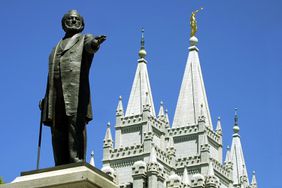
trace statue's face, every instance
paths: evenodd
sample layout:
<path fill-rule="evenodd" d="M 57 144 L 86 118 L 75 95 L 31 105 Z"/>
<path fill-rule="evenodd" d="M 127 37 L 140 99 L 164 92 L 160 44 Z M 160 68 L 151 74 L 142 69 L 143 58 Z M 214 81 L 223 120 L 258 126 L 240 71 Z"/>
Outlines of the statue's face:
<path fill-rule="evenodd" d="M 73 13 L 68 13 L 70 14 L 66 14 L 63 18 L 62 22 L 63 28 L 66 33 L 77 33 L 81 32 L 84 28 L 84 24 L 83 19 L 80 15 Z"/>

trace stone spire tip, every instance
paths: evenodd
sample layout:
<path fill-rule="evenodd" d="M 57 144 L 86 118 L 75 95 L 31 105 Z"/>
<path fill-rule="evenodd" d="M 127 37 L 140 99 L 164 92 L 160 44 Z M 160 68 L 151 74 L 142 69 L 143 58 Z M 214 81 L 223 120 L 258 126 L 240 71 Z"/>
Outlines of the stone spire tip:
<path fill-rule="evenodd" d="M 214 176 L 215 175 L 214 172 L 213 166 L 211 161 L 210 160 L 208 172 L 208 176 Z"/>
<path fill-rule="evenodd" d="M 153 147 L 152 145 L 151 152 L 149 160 L 150 163 L 157 163 L 156 153 L 154 145 Z"/>
<path fill-rule="evenodd" d="M 234 120 L 234 124 L 233 131 L 235 133 L 239 133 L 240 127 L 239 129 L 238 122 L 238 108 L 233 109 L 235 110 Z"/>
<path fill-rule="evenodd" d="M 191 180 L 190 182 L 189 176 L 187 171 L 187 167 L 184 167 L 183 178 L 182 176 L 182 181 L 184 184 L 191 185 Z"/>
<path fill-rule="evenodd" d="M 95 168 L 94 155 L 94 151 L 92 149 L 90 161 L 90 165 L 94 166 Z"/>
<path fill-rule="evenodd" d="M 159 111 L 158 118 L 163 119 L 165 119 L 165 114 L 163 101 L 160 102 L 160 107 Z"/>
<path fill-rule="evenodd" d="M 119 96 L 118 103 L 116 110 L 116 116 L 123 116 L 124 114 L 123 106 L 122 101 L 122 96 Z"/>
<path fill-rule="evenodd" d="M 221 119 L 222 118 L 218 117 L 217 122 L 216 130 L 218 134 L 222 135 L 222 128 L 221 123 Z"/>
<path fill-rule="evenodd" d="M 146 52 L 145 48 L 144 44 L 145 46 L 144 32 L 144 28 L 142 28 L 141 33 L 141 47 L 139 51 L 139 57 L 141 58 L 145 58 L 147 53 Z"/>
<path fill-rule="evenodd" d="M 110 121 L 109 123 L 108 121 L 107 126 L 105 137 L 104 140 L 112 140 L 112 137 L 110 127 Z"/>

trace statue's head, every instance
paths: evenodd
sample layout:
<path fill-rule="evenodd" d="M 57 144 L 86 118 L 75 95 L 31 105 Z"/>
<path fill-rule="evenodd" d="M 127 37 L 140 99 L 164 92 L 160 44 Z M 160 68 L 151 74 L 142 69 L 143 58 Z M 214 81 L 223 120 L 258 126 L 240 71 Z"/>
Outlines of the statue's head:
<path fill-rule="evenodd" d="M 69 12 L 64 15 L 61 22 L 62 22 L 62 25 L 63 29 L 66 33 L 70 33 L 74 34 L 82 32 L 84 28 L 84 20 L 82 16 L 75 10 L 70 10 Z"/>

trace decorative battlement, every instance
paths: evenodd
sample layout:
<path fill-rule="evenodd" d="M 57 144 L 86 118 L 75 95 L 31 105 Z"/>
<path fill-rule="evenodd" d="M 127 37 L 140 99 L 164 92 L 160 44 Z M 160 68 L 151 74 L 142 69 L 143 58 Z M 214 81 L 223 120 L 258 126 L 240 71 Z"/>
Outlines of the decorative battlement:
<path fill-rule="evenodd" d="M 146 165 L 147 166 L 145 162 L 143 161 L 138 161 L 134 163 L 132 167 L 132 174 L 135 175 L 146 174 L 147 169 Z"/>
<path fill-rule="evenodd" d="M 155 163 L 149 163 L 147 167 L 147 171 L 150 172 L 157 172 L 157 174 L 158 174 L 160 170 L 160 166 L 157 162 Z"/>
<path fill-rule="evenodd" d="M 121 125 L 117 125 L 116 127 L 129 127 L 139 125 L 146 122 L 151 124 L 152 126 L 153 127 L 160 132 L 164 132 L 163 131 L 167 124 L 164 122 L 152 116 L 150 116 L 149 115 L 148 120 L 144 120 L 143 116 L 141 113 L 140 115 L 136 115 L 125 117 L 121 117 Z"/>
<path fill-rule="evenodd" d="M 192 156 L 188 157 L 185 157 L 176 159 L 176 163 L 175 166 L 177 169 L 182 168 L 184 168 L 186 166 L 190 166 L 197 165 L 201 164 L 201 161 L 200 156 Z"/>
<path fill-rule="evenodd" d="M 129 157 L 135 156 L 139 156 L 139 155 L 143 154 L 143 145 L 131 145 L 133 146 L 126 147 L 122 147 L 114 149 L 112 149 L 110 153 L 111 153 L 110 158 L 113 159 L 119 159 Z"/>
<path fill-rule="evenodd" d="M 104 140 L 103 143 L 104 148 L 108 147 L 112 147 L 113 145 L 113 144 L 112 140 Z"/>
<path fill-rule="evenodd" d="M 192 177 L 191 182 L 191 186 L 193 187 L 200 188 L 204 188 L 205 186 L 205 177 L 201 174 L 194 174 Z"/>
<path fill-rule="evenodd" d="M 177 136 L 187 136 L 189 134 L 195 134 L 199 131 L 198 126 L 199 125 L 190 125 L 188 126 L 178 127 L 169 129 L 168 131 L 170 136 L 176 137 Z"/>
<path fill-rule="evenodd" d="M 156 155 L 159 160 L 166 164 L 169 164 L 170 165 L 172 161 L 171 162 L 171 158 L 168 152 L 166 152 L 155 146 L 154 146 L 156 151 Z"/>
<path fill-rule="evenodd" d="M 144 140 L 153 140 L 153 136 L 155 135 L 151 132 L 147 132 L 145 133 L 144 134 Z"/>
<path fill-rule="evenodd" d="M 219 135 L 215 132 L 212 130 L 208 128 L 206 129 L 207 131 L 208 137 L 215 141 L 217 143 L 221 142 L 220 141 L 220 135 Z"/>
<path fill-rule="evenodd" d="M 227 167 L 224 165 L 223 165 L 216 160 L 212 158 L 209 159 L 212 161 L 213 165 L 213 167 L 217 172 L 225 177 L 228 177 L 229 179 L 231 178 L 231 174 L 228 168 L 229 167 Z"/>
<path fill-rule="evenodd" d="M 148 116 L 148 121 L 153 125 L 155 125 L 153 126 L 159 129 L 159 130 L 163 130 L 166 126 L 167 124 L 164 122 L 152 116 L 150 116 L 149 118 Z"/>
<path fill-rule="evenodd" d="M 215 176 L 207 176 L 206 181 L 206 185 L 211 188 L 217 188 L 219 185 L 220 184 L 219 179 Z"/>
<path fill-rule="evenodd" d="M 134 124 L 134 125 L 142 122 L 143 121 L 143 117 L 142 114 L 138 114 L 140 115 L 134 115 L 125 117 L 121 117 L 121 126 L 127 125 L 128 126 Z"/>

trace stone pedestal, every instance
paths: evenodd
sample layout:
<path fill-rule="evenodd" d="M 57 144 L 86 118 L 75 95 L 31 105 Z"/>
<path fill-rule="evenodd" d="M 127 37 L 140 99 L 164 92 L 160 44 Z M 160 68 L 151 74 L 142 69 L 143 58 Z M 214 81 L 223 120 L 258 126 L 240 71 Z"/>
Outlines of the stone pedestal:
<path fill-rule="evenodd" d="M 4 185 L 0 185 L 0 188 L 42 188 L 46 187 L 51 188 L 118 188 L 118 186 L 113 182 L 113 178 L 87 163 L 75 163 L 73 164 L 64 165 L 51 168 L 43 169 L 21 173 L 21 176 L 17 177 L 13 182 Z"/>

